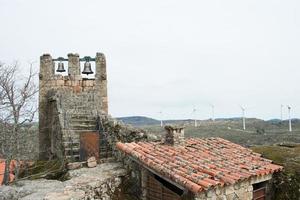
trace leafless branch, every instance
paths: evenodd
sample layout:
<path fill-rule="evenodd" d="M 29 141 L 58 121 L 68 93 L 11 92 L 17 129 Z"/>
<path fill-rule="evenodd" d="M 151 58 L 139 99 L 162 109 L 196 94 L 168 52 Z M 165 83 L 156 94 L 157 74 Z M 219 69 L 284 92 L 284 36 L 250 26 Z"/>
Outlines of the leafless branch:
<path fill-rule="evenodd" d="M 8 144 L 2 145 L 6 148 L 4 150 L 8 161 L 12 158 L 19 160 L 19 140 L 20 130 L 23 125 L 28 122 L 32 122 L 37 111 L 37 107 L 34 101 L 37 93 L 38 92 L 38 88 L 35 84 L 34 80 L 37 74 L 33 69 L 33 63 L 30 63 L 30 67 L 29 74 L 23 78 L 20 78 L 20 72 L 18 75 L 18 64 L 17 62 L 11 65 L 6 65 L 0 62 L 0 122 L 4 128 L 6 126 L 11 127 L 8 129 L 3 129 L 1 134 L 4 134 L 4 142 Z M 6 172 L 4 183 L 7 184 L 9 180 L 7 180 L 7 173 L 9 173 L 9 169 L 5 168 L 5 174 Z M 2 124 L 6 124 L 5 126 Z"/>

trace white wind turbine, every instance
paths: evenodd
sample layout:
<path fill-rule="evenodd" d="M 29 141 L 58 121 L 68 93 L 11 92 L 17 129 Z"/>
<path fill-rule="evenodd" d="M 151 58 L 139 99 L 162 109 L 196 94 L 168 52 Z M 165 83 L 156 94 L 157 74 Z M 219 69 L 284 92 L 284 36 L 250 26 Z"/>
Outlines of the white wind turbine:
<path fill-rule="evenodd" d="M 289 124 L 289 132 L 292 132 L 292 128 L 291 119 L 291 106 L 287 105 L 288 110 Z"/>
<path fill-rule="evenodd" d="M 283 121 L 283 109 L 284 105 L 281 104 L 280 109 L 280 113 L 281 121 Z"/>
<path fill-rule="evenodd" d="M 159 111 L 160 117 L 160 126 L 163 127 L 163 122 L 162 115 L 163 115 L 162 111 Z"/>
<path fill-rule="evenodd" d="M 197 122 L 196 115 L 197 109 L 194 107 L 192 112 L 194 120 L 194 126 L 197 127 Z"/>
<path fill-rule="evenodd" d="M 212 110 L 211 109 L 212 114 L 211 112 L 212 116 L 212 120 L 215 121 L 214 111 L 215 107 L 213 104 L 210 104 L 210 106 Z"/>
<path fill-rule="evenodd" d="M 240 106 L 240 107 L 242 111 L 242 116 L 243 126 L 243 130 L 246 130 L 246 126 L 245 117 L 245 109 L 246 111 L 245 107 Z"/>

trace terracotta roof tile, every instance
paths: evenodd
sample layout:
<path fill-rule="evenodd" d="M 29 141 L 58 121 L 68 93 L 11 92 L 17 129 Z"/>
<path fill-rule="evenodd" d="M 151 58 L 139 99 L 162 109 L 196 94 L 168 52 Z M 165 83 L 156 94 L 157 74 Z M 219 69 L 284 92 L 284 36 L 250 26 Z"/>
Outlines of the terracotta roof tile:
<path fill-rule="evenodd" d="M 124 143 L 118 142 L 116 145 L 118 149 L 136 159 L 159 174 L 167 177 L 191 191 L 195 193 L 220 185 L 233 184 L 239 181 L 255 176 L 260 176 L 276 172 L 282 170 L 282 167 L 278 165 L 272 164 L 272 161 L 261 157 L 261 155 L 241 146 L 221 138 L 209 138 L 201 139 L 197 138 L 187 139 L 184 146 L 177 146 L 177 147 L 166 145 L 156 142 L 140 142 Z"/>

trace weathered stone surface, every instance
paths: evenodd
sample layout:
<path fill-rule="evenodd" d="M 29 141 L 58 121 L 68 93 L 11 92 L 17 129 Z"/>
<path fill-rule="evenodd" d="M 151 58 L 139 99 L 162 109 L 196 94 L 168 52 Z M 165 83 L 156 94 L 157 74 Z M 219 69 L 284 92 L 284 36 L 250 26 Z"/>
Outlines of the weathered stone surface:
<path fill-rule="evenodd" d="M 126 170 L 121 167 L 123 166 L 119 163 L 103 163 L 94 168 L 83 168 L 75 170 L 71 170 L 69 174 L 70 178 L 71 179 L 64 182 L 53 180 L 48 180 L 42 179 L 31 181 L 18 181 L 15 185 L 9 186 L 4 186 L 0 187 L 0 200 L 62 200 L 69 199 L 67 200 L 75 199 L 73 200 L 82 199 L 105 199 L 109 200 L 113 198 L 114 194 L 120 188 L 118 188 L 122 181 L 121 178 L 126 174 Z"/>
<path fill-rule="evenodd" d="M 63 192 L 64 183 L 63 183 L 59 181 L 53 180 L 39 179 L 41 180 L 27 181 L 29 180 L 24 181 L 20 181 L 15 184 L 16 185 L 8 186 L 1 186 L 0 189 L 0 199 L 3 200 L 19 200 L 17 199 L 26 200 L 41 200 L 45 197 L 47 193 L 52 192 Z"/>
<path fill-rule="evenodd" d="M 168 145 L 172 145 L 176 146 L 179 145 L 183 145 L 185 141 L 184 136 L 184 131 L 183 127 L 178 127 L 166 126 L 165 129 L 167 131 L 165 135 L 164 142 L 164 143 Z"/>
<path fill-rule="evenodd" d="M 236 185 L 231 185 L 217 188 L 213 190 L 209 190 L 196 195 L 195 200 L 214 200 L 212 199 L 219 200 L 232 200 L 236 199 L 247 200 L 251 200 L 252 198 L 253 192 L 253 188 L 251 182 L 253 181 L 246 181 L 248 180 L 241 182 Z M 267 177 L 261 177 L 260 180 L 264 180 L 268 178 Z M 252 180 L 255 181 L 257 180 Z"/>
<path fill-rule="evenodd" d="M 85 192 L 81 190 L 74 191 L 70 190 L 71 191 L 65 190 L 63 193 L 59 192 L 54 192 L 46 194 L 46 197 L 45 195 L 44 200 L 77 200 L 84 199 L 85 195 Z"/>
<path fill-rule="evenodd" d="M 74 170 L 82 167 L 82 163 L 78 162 L 73 162 L 75 163 L 68 163 L 67 165 L 67 169 L 72 170 Z"/>
<path fill-rule="evenodd" d="M 87 166 L 90 168 L 96 167 L 97 166 L 97 162 L 95 157 L 90 157 L 87 161 Z"/>

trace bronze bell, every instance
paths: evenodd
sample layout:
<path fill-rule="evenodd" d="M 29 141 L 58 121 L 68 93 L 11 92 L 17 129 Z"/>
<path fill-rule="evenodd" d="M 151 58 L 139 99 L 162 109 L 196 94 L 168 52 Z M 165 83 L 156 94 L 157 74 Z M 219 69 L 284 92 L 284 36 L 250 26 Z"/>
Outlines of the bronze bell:
<path fill-rule="evenodd" d="M 65 72 L 66 70 L 64 68 L 64 63 L 60 62 L 58 63 L 58 67 L 56 71 L 57 72 Z"/>
<path fill-rule="evenodd" d="M 82 74 L 85 74 L 90 75 L 88 74 L 93 74 L 93 72 L 91 68 L 91 63 L 88 61 L 87 60 L 84 64 L 84 68 L 82 72 Z"/>

